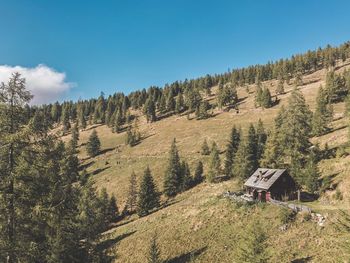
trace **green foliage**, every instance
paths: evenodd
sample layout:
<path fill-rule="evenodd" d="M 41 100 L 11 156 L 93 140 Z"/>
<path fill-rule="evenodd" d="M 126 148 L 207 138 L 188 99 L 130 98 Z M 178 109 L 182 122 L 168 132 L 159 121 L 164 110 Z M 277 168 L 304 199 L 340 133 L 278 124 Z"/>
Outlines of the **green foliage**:
<path fill-rule="evenodd" d="M 93 157 L 97 155 L 100 151 L 101 144 L 97 134 L 97 131 L 95 130 L 94 129 L 90 136 L 87 143 L 86 148 L 87 152 L 90 157 Z"/>
<path fill-rule="evenodd" d="M 131 212 L 131 213 L 135 211 L 137 204 L 137 186 L 136 175 L 134 171 L 131 174 L 129 183 L 128 196 L 126 204 L 126 206 L 129 212 Z"/>
<path fill-rule="evenodd" d="M 201 154 L 204 155 L 209 155 L 210 153 L 210 151 L 206 138 L 203 142 L 203 143 L 201 147 Z"/>
<path fill-rule="evenodd" d="M 338 189 L 336 189 L 335 196 L 334 194 L 335 199 L 341 201 L 339 200 L 343 200 L 343 196 L 342 192 Z"/>
<path fill-rule="evenodd" d="M 219 84 L 218 92 L 217 96 L 219 108 L 222 108 L 223 106 L 234 105 L 237 103 L 238 99 L 237 93 L 236 89 L 232 84 L 228 83 L 224 85 L 223 86 L 220 82 Z"/>
<path fill-rule="evenodd" d="M 141 135 L 138 129 L 137 119 L 136 118 L 134 125 L 131 127 L 130 125 L 129 127 L 126 134 L 126 138 L 125 143 L 130 146 L 132 147 L 136 145 L 140 142 L 141 138 Z"/>
<path fill-rule="evenodd" d="M 319 173 L 315 156 L 312 154 L 310 154 L 309 158 L 308 156 L 308 161 L 304 170 L 304 178 L 303 182 L 307 188 L 309 192 L 314 193 L 318 191 L 320 186 L 319 183 L 319 177 L 320 177 Z"/>
<path fill-rule="evenodd" d="M 154 234 L 150 242 L 148 254 L 147 261 L 149 263 L 160 263 L 162 262 L 161 258 L 161 254 L 157 241 L 157 236 L 158 235 Z"/>
<path fill-rule="evenodd" d="M 154 122 L 156 119 L 156 109 L 154 101 L 153 102 L 152 98 L 148 98 L 145 103 L 144 108 L 144 112 L 146 116 L 147 122 Z"/>
<path fill-rule="evenodd" d="M 184 108 L 185 108 L 184 105 L 185 107 L 184 103 L 184 99 L 182 93 L 180 93 L 177 97 L 176 99 L 175 110 L 176 113 L 179 114 L 182 112 L 183 112 Z"/>
<path fill-rule="evenodd" d="M 195 169 L 194 178 L 194 183 L 197 184 L 202 182 L 203 180 L 203 163 L 200 161 L 198 161 L 198 162 Z"/>
<path fill-rule="evenodd" d="M 240 130 L 236 129 L 236 128 L 234 125 L 233 128 L 231 130 L 229 141 L 227 144 L 226 149 L 224 167 L 224 171 L 225 175 L 231 177 L 233 176 L 232 172 L 235 155 L 238 150 L 238 148 L 240 141 Z"/>
<path fill-rule="evenodd" d="M 279 94 L 283 94 L 285 93 L 284 86 L 284 80 L 285 79 L 281 78 L 278 80 L 278 84 L 276 90 L 276 94 L 281 95 Z"/>
<path fill-rule="evenodd" d="M 330 71 L 327 75 L 326 77 L 325 96 L 327 100 L 328 103 L 332 103 L 337 102 L 344 100 L 347 94 L 348 94 L 348 90 L 346 85 L 346 81 L 344 77 L 336 74 L 335 73 L 334 71 Z"/>
<path fill-rule="evenodd" d="M 174 139 L 172 143 L 171 148 L 169 153 L 169 157 L 168 166 L 165 173 L 164 180 L 164 194 L 169 197 L 173 197 L 174 196 L 181 191 L 182 175 L 181 170 L 180 159 L 176 145 L 176 140 Z"/>
<path fill-rule="evenodd" d="M 262 93 L 261 98 L 260 104 L 262 108 L 270 108 L 272 105 L 272 101 L 270 92 L 268 88 L 264 88 Z"/>
<path fill-rule="evenodd" d="M 318 136 L 325 134 L 328 130 L 329 123 L 331 122 L 333 113 L 332 114 L 332 109 L 331 105 L 327 102 L 327 98 L 322 86 L 320 86 L 316 100 L 316 109 L 314 115 L 313 113 L 312 126 L 312 134 Z"/>
<path fill-rule="evenodd" d="M 213 182 L 215 178 L 215 177 L 219 176 L 221 171 L 221 163 L 219 153 L 217 146 L 215 142 L 213 142 L 210 156 L 209 169 L 207 179 L 209 182 Z"/>
<path fill-rule="evenodd" d="M 71 140 L 72 144 L 72 148 L 75 149 L 78 145 L 79 138 L 79 134 L 78 123 L 76 122 L 73 127 L 72 130 L 72 138 Z"/>
<path fill-rule="evenodd" d="M 199 106 L 196 111 L 197 120 L 198 119 L 207 119 L 209 116 L 208 112 L 207 112 L 210 106 L 208 101 L 201 101 Z"/>
<path fill-rule="evenodd" d="M 159 207 L 160 203 L 159 196 L 160 198 L 160 196 L 157 190 L 152 176 L 149 168 L 148 166 L 144 172 L 144 174 L 139 189 L 138 197 L 137 212 L 139 216 L 145 216 L 149 214 L 151 210 L 155 209 L 155 208 Z"/>
<path fill-rule="evenodd" d="M 286 224 L 290 223 L 294 221 L 296 217 L 296 212 L 288 208 L 282 207 L 279 211 L 279 217 L 282 224 Z"/>
<path fill-rule="evenodd" d="M 262 226 L 260 221 L 254 220 L 246 226 L 241 235 L 241 240 L 235 244 L 237 244 L 236 251 L 236 256 L 235 258 L 236 262 L 245 263 L 260 263 L 269 262 L 270 254 L 269 256 L 267 241 L 268 237 L 264 230 L 263 226 Z"/>

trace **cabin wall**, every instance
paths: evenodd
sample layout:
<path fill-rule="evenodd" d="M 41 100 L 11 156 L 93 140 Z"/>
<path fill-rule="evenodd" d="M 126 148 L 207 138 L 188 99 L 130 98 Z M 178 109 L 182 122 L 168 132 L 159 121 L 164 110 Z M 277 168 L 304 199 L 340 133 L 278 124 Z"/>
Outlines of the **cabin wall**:
<path fill-rule="evenodd" d="M 296 189 L 296 185 L 292 177 L 291 177 L 287 174 L 283 174 L 271 187 L 269 190 L 271 193 L 271 198 L 275 199 L 280 200 L 285 196 L 288 196 L 286 197 L 291 198 L 294 193 Z"/>

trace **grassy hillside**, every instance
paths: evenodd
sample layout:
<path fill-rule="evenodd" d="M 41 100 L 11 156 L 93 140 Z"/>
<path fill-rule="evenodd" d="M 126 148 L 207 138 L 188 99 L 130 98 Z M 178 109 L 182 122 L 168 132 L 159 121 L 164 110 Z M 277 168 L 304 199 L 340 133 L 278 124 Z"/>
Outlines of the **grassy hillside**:
<path fill-rule="evenodd" d="M 114 248 L 117 254 L 116 262 L 145 262 L 146 247 L 152 234 L 157 231 L 163 256 L 173 262 L 186 262 L 192 257 L 197 262 L 234 262 L 234 253 L 235 247 L 240 238 L 241 229 L 254 217 L 259 217 L 270 235 L 269 242 L 273 256 L 270 262 L 289 262 L 293 259 L 309 258 L 313 262 L 338 262 L 334 255 L 338 258 L 342 255 L 335 247 L 340 237 L 335 238 L 334 226 L 330 223 L 335 217 L 336 209 L 348 209 L 350 182 L 348 177 L 350 157 L 338 157 L 320 161 L 321 177 L 329 177 L 330 189 L 317 201 L 310 203 L 311 207 L 328 216 L 325 228 L 321 228 L 311 221 L 304 221 L 300 215 L 286 232 L 280 232 L 279 208 L 270 205 L 238 208 L 227 200 L 219 197 L 226 190 L 238 189 L 239 185 L 234 181 L 212 184 L 204 183 L 175 198 L 169 206 L 141 219 L 136 216 L 129 218 L 122 222 L 107 235 L 108 242 L 102 245 Z M 263 110 L 254 106 L 254 86 L 237 88 L 239 96 L 242 100 L 239 106 L 239 113 L 214 110 L 214 116 L 206 120 L 188 120 L 186 116 L 172 116 L 153 123 L 146 123 L 145 117 L 140 117 L 140 129 L 144 138 L 141 143 L 132 148 L 124 144 L 125 132 L 118 134 L 112 133 L 110 128 L 103 125 L 90 127 L 80 133 L 80 157 L 88 172 L 92 174 L 97 187 L 106 187 L 108 192 L 116 194 L 120 208 L 124 207 L 130 174 L 133 169 L 140 178 L 146 166 L 150 166 L 159 189 L 161 190 L 171 139 L 176 138 L 180 156 L 188 161 L 193 171 L 196 162 L 201 159 L 207 169 L 206 158 L 200 155 L 200 148 L 204 138 L 210 143 L 215 140 L 220 150 L 224 151 L 230 129 L 234 124 L 246 130 L 250 123 L 256 123 L 260 117 L 267 128 L 272 127 L 274 118 L 282 105 L 286 104 L 292 86 L 285 88 L 286 94 L 279 96 L 280 103 L 272 108 Z M 334 119 L 331 132 L 323 136 L 312 139 L 314 143 L 319 143 L 322 147 L 326 143 L 337 151 L 348 139 L 348 118 L 344 115 L 345 103 L 334 104 Z M 313 111 L 318 87 L 325 82 L 326 70 L 321 70 L 303 77 L 304 85 L 300 88 Z M 102 153 L 93 159 L 87 157 L 84 145 L 93 128 L 97 130 L 102 143 Z M 276 80 L 262 83 L 274 94 L 277 84 Z M 338 72 L 350 67 L 348 62 L 337 66 Z M 335 200 L 336 189 L 340 190 L 343 196 L 342 200 Z M 215 102 L 215 86 L 212 96 L 205 99 Z"/>

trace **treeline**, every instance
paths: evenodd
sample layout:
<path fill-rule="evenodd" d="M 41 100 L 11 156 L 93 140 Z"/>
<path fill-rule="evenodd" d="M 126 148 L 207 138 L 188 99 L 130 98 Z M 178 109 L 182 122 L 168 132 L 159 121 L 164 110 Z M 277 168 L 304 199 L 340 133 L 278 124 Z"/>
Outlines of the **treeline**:
<path fill-rule="evenodd" d="M 210 97 L 212 87 L 218 85 L 218 99 L 217 104 L 220 108 L 224 106 L 235 106 L 238 100 L 236 91 L 236 87 L 278 78 L 279 82 L 277 93 L 283 93 L 283 83 L 288 82 L 294 77 L 297 85 L 302 85 L 302 75 L 324 68 L 333 69 L 339 59 L 344 61 L 350 57 L 350 42 L 346 42 L 338 47 L 329 46 L 302 54 L 293 56 L 289 59 L 283 59 L 263 65 L 256 65 L 230 71 L 223 74 L 208 75 L 200 78 L 182 81 L 176 81 L 161 88 L 153 86 L 146 90 L 135 91 L 126 96 L 122 93 L 116 93 L 105 98 L 103 92 L 99 98 L 75 102 L 69 101 L 34 107 L 26 106 L 26 115 L 29 117 L 34 115 L 35 111 L 42 110 L 50 122 L 63 124 L 63 132 L 68 132 L 71 123 L 78 119 L 80 126 L 84 128 L 87 123 L 101 123 L 109 125 L 113 131 L 118 132 L 133 119 L 131 109 L 143 111 L 149 122 L 155 121 L 160 117 L 172 114 L 179 114 L 185 111 L 189 113 L 195 112 L 198 119 L 207 118 L 210 105 L 203 97 L 204 93 Z M 262 90 L 257 101 L 258 106 L 271 107 L 268 90 Z"/>
<path fill-rule="evenodd" d="M 0 255 L 0 262 L 108 262 L 109 259 L 105 251 L 101 251 L 98 245 L 101 233 L 119 216 L 115 196 L 109 196 L 105 190 L 98 192 L 93 186 L 86 173 L 79 173 L 79 161 L 77 157 L 75 148 L 78 134 L 73 134 L 72 139 L 69 143 L 65 144 L 50 133 L 51 126 L 42 112 L 37 111 L 33 117 L 28 120 L 25 114 L 25 107 L 32 97 L 25 87 L 25 81 L 18 74 L 14 74 L 7 84 L 1 84 L 0 91 Z"/>

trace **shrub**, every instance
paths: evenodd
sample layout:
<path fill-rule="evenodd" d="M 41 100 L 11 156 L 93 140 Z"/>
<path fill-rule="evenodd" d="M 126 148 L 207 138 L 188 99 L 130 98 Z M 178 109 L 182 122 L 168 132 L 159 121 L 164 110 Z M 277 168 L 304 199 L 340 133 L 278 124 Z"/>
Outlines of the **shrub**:
<path fill-rule="evenodd" d="M 281 223 L 284 224 L 290 223 L 294 221 L 296 216 L 296 213 L 294 211 L 287 208 L 282 208 L 280 211 L 279 216 Z"/>
<path fill-rule="evenodd" d="M 336 200 L 343 200 L 343 195 L 339 189 L 337 189 L 334 196 Z"/>

